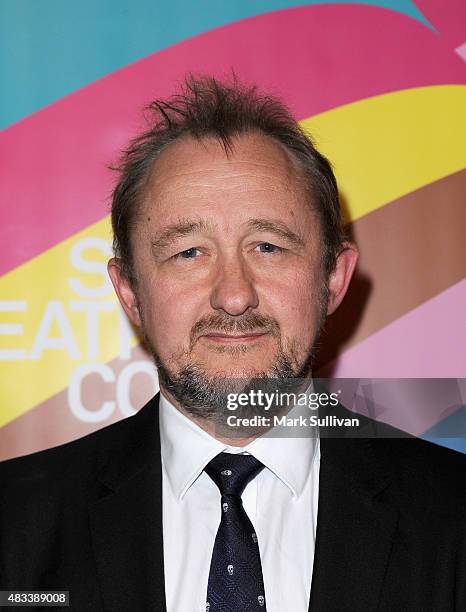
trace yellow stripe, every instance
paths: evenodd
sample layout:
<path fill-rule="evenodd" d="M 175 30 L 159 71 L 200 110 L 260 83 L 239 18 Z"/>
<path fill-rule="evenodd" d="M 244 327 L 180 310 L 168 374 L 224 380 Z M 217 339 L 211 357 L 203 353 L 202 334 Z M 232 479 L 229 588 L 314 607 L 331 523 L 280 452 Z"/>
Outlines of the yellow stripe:
<path fill-rule="evenodd" d="M 305 129 L 310 131 L 319 148 L 333 162 L 345 203 L 347 220 L 352 221 L 405 194 L 466 167 L 466 116 L 466 86 L 436 86 L 402 91 L 367 99 L 332 110 L 302 122 Z M 88 320 L 85 312 L 72 310 L 72 302 L 97 302 L 106 304 L 114 310 L 100 314 L 98 363 L 104 363 L 116 358 L 120 349 L 116 301 L 111 288 L 98 298 L 82 297 L 75 291 L 76 281 L 88 288 L 102 285 L 102 277 L 98 274 L 77 270 L 70 258 L 71 251 L 84 240 L 96 238 L 110 242 L 110 226 L 108 217 L 62 242 L 4 276 L 0 280 L 0 351 L 15 348 L 17 357 L 26 356 L 24 360 L 0 361 L 2 388 L 0 400 L 0 427 L 68 386 L 70 378 L 78 365 L 94 359 L 88 355 Z M 44 351 L 40 359 L 30 359 L 46 309 L 50 308 L 50 301 L 60 302 L 56 307 L 69 323 L 75 343 L 74 348 L 69 342 L 66 350 L 50 348 Z M 82 256 L 103 264 L 107 258 L 101 251 L 89 248 Z M 63 332 L 54 325 L 49 335 L 59 335 Z M 18 336 L 18 325 L 24 325 L 24 332 Z M 1 306 L 7 300 L 14 312 L 7 312 L 8 304 Z"/>
<path fill-rule="evenodd" d="M 5 351 L 13 349 L 22 352 L 26 359 L 0 360 L 0 368 L 2 375 L 0 406 L 0 427 L 68 386 L 71 375 L 80 364 L 92 362 L 105 363 L 118 356 L 120 350 L 119 317 L 119 307 L 111 285 L 103 286 L 103 276 L 99 273 L 78 271 L 71 260 L 72 249 L 90 239 L 96 239 L 110 246 L 110 224 L 108 217 L 57 245 L 0 278 L 0 325 L 23 325 L 23 333 L 19 335 L 0 335 L 0 356 Z M 39 331 L 47 310 L 51 311 L 53 323 L 46 335 L 50 337 L 62 337 L 67 321 L 71 330 L 71 335 L 64 349 L 49 348 L 43 350 L 39 359 L 34 358 L 33 349 L 40 352 Z M 97 304 L 112 310 L 103 310 L 98 316 L 98 355 L 89 354 L 89 317 L 84 309 L 86 303 Z M 103 266 L 108 259 L 102 249 L 90 246 L 81 252 L 81 259 L 100 262 Z M 103 287 L 103 295 L 93 298 L 82 294 L 81 285 L 85 290 Z M 133 337 L 131 345 L 136 344 Z"/>
<path fill-rule="evenodd" d="M 425 185 L 462 169 L 466 166 L 466 85 L 452 85 L 409 89 L 370 98 L 337 108 L 303 121 L 301 126 L 312 135 L 317 146 L 332 162 L 343 198 L 346 221 L 353 221 L 390 202 Z"/>

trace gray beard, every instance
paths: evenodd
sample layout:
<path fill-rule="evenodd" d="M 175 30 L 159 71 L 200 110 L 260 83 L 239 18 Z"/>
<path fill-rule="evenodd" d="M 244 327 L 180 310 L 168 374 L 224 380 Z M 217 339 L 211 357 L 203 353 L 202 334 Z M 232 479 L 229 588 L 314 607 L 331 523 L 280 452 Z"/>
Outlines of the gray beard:
<path fill-rule="evenodd" d="M 298 363 L 292 351 L 285 352 L 280 342 L 277 356 L 273 365 L 266 371 L 256 371 L 249 377 L 247 373 L 243 378 L 234 378 L 209 375 L 200 363 L 189 363 L 177 373 L 170 372 L 161 359 L 147 336 L 143 311 L 139 308 L 145 343 L 152 356 L 158 371 L 160 384 L 176 401 L 185 413 L 197 420 L 208 421 L 216 430 L 218 434 L 228 437 L 240 436 L 244 433 L 240 428 L 232 432 L 232 428 L 227 426 L 226 418 L 233 413 L 227 408 L 228 395 L 232 393 L 245 393 L 261 390 L 265 393 L 288 393 L 297 392 L 310 378 L 318 340 L 324 323 L 328 294 L 325 286 L 321 296 L 317 330 L 313 343 L 302 364 Z M 213 314 L 218 319 L 215 329 L 242 331 L 252 329 L 265 328 L 267 319 L 254 314 L 241 321 L 233 321 L 228 317 L 223 318 Z M 245 418 L 264 415 L 264 407 L 247 405 L 238 407 L 234 414 L 238 417 Z M 269 417 L 286 413 L 291 407 L 278 405 L 266 411 Z M 278 339 L 279 329 L 275 321 L 267 320 Z M 209 322 L 201 322 L 194 327 L 199 331 L 208 329 Z M 253 431 L 249 427 L 247 434 L 252 435 Z M 195 340 L 193 335 L 191 342 L 191 349 Z M 240 359 L 241 349 L 236 358 Z"/>
<path fill-rule="evenodd" d="M 176 374 L 170 373 L 152 347 L 148 344 L 158 371 L 160 384 L 172 396 L 187 415 L 197 421 L 207 421 L 216 434 L 228 438 L 237 438 L 251 437 L 263 434 L 269 427 L 258 426 L 230 427 L 227 423 L 227 417 L 233 414 L 239 419 L 249 419 L 255 416 L 266 416 L 271 417 L 285 415 L 292 406 L 275 404 L 264 413 L 264 406 L 248 405 L 238 406 L 234 412 L 227 408 L 229 395 L 261 391 L 270 395 L 278 394 L 297 393 L 308 385 L 314 359 L 314 345 L 309 352 L 302 366 L 298 369 L 294 368 L 291 358 L 280 350 L 273 366 L 268 371 L 254 372 L 254 378 L 231 378 L 208 375 L 199 364 L 190 364 L 183 368 Z"/>

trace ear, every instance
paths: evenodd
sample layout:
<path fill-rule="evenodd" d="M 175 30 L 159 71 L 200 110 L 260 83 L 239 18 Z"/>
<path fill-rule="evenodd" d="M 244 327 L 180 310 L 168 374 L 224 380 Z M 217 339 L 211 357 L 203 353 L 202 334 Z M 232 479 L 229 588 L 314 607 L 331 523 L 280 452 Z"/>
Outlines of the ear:
<path fill-rule="evenodd" d="M 141 327 L 141 321 L 138 308 L 138 300 L 129 280 L 123 272 L 120 260 L 116 258 L 112 258 L 108 263 L 107 268 L 111 280 L 119 300 L 126 314 L 132 323 L 137 327 Z"/>
<path fill-rule="evenodd" d="M 345 242 L 336 260 L 336 264 L 334 269 L 330 275 L 328 280 L 329 296 L 328 302 L 327 315 L 332 314 L 340 305 L 346 293 L 354 271 L 359 255 L 356 245 L 350 242 Z"/>

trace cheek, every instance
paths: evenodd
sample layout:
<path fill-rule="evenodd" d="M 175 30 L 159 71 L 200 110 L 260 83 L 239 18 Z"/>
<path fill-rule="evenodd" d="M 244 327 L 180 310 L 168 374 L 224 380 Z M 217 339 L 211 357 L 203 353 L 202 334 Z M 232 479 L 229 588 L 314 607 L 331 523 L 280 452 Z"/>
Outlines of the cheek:
<path fill-rule="evenodd" d="M 308 330 L 311 335 L 317 317 L 318 309 L 318 296 L 317 285 L 312 274 L 302 272 L 289 275 L 285 282 L 274 282 L 263 294 L 264 298 L 263 303 L 267 305 L 268 313 L 276 319 L 282 330 L 283 335 L 295 337 L 305 334 Z"/>
<path fill-rule="evenodd" d="M 188 345 L 190 332 L 197 320 L 196 316 L 199 310 L 199 294 L 193 290 L 187 291 L 176 286 L 172 281 L 155 280 L 144 296 L 144 316 L 148 334 L 159 352 L 167 354 L 174 352 L 176 347 Z"/>

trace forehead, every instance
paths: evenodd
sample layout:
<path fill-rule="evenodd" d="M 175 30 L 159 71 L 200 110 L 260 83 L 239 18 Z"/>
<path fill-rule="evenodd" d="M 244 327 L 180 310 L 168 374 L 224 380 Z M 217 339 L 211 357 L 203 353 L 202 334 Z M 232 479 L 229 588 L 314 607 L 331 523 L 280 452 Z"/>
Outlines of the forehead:
<path fill-rule="evenodd" d="M 308 197 L 302 170 L 298 162 L 277 142 L 263 134 L 246 134 L 232 138 L 232 148 L 227 153 L 221 142 L 211 137 L 198 140 L 191 137 L 183 138 L 168 146 L 155 161 L 141 209 L 144 214 L 153 212 L 163 216 L 170 214 L 188 215 L 195 208 L 202 208 L 215 202 L 220 208 L 222 203 L 236 207 L 240 206 L 252 213 L 253 209 L 285 206 L 298 209 L 303 206 L 309 212 Z"/>
<path fill-rule="evenodd" d="M 299 168 L 298 164 L 281 144 L 264 134 L 256 133 L 246 133 L 232 138 L 230 142 L 231 148 L 226 151 L 224 146 L 219 139 L 212 137 L 197 139 L 190 136 L 185 137 L 169 145 L 162 153 L 154 165 L 152 178 L 156 183 L 180 171 L 194 172 L 199 171 L 204 172 L 221 170 L 235 172 L 238 166 L 246 164 L 256 165 L 258 170 L 262 167 L 266 170 L 269 166 L 277 169 L 288 178 L 294 178 L 299 181 Z"/>

